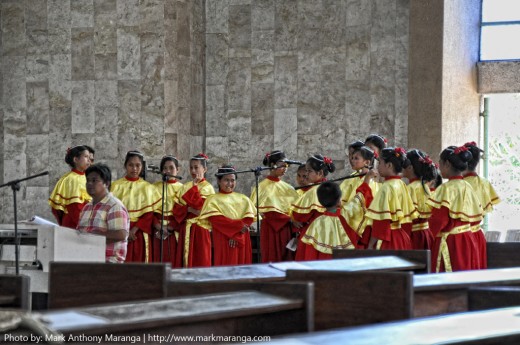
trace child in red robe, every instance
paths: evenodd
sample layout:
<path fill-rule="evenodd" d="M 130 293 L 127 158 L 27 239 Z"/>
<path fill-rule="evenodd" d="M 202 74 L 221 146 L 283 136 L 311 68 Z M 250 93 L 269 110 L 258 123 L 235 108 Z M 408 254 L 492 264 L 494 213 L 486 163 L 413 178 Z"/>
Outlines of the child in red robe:
<path fill-rule="evenodd" d="M 483 212 L 478 197 L 470 184 L 463 180 L 462 174 L 468 167 L 468 163 L 473 156 L 466 146 L 457 147 L 450 146 L 441 152 L 440 159 L 440 171 L 443 177 L 449 180 L 438 187 L 427 203 L 433 207 L 429 223 L 430 228 L 435 239 L 432 249 L 432 267 L 435 272 L 448 272 L 475 269 L 481 268 L 479 249 L 472 231 L 472 224 L 478 223 L 482 220 Z"/>

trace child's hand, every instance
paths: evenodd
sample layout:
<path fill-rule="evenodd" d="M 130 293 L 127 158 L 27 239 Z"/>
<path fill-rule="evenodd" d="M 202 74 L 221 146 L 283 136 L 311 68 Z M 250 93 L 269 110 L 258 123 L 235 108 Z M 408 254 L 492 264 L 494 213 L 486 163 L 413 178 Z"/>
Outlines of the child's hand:
<path fill-rule="evenodd" d="M 379 176 L 379 174 L 377 170 L 373 169 L 369 169 L 366 174 L 365 177 L 364 182 L 369 183 L 372 181 L 370 180 L 377 179 Z"/>

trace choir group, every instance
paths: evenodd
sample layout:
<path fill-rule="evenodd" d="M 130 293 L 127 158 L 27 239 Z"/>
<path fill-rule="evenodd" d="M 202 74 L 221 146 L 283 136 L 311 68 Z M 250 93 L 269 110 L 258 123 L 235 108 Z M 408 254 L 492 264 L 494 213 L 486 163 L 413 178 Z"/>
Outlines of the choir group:
<path fill-rule="evenodd" d="M 107 236 L 107 262 L 169 262 L 174 268 L 246 264 L 252 263 L 251 233 L 258 216 L 261 220 L 260 233 L 261 258 L 264 263 L 295 260 L 317 260 L 331 258 L 333 249 L 429 249 L 432 253 L 432 268 L 437 272 L 486 268 L 486 240 L 480 225 L 484 215 L 492 210 L 499 199 L 490 183 L 475 172 L 483 151 L 473 142 L 445 148 L 441 153 L 437 164 L 422 150 L 390 147 L 382 136 L 373 133 L 364 141 L 353 141 L 348 148 L 348 158 L 353 172 L 350 176 L 327 181 L 328 174 L 335 171 L 334 161 L 327 156 L 315 154 L 299 166 L 296 173 L 297 188 L 283 181 L 289 165 L 296 162 L 287 159 L 284 152 L 276 150 L 264 155 L 263 164 L 270 173 L 253 190 L 250 198 L 234 191 L 237 183 L 237 170 L 231 165 L 221 166 L 216 173 L 218 192 L 206 179 L 208 157 L 201 153 L 189 160 L 190 181 L 182 185 L 177 179 L 179 161 L 173 156 L 164 156 L 159 166 L 164 179 L 152 185 L 141 177 L 145 157 L 138 151 L 129 151 L 124 160 L 125 176 L 111 183 L 110 169 L 103 164 L 93 164 L 94 150 L 85 144 L 68 149 L 65 160 L 72 169 L 58 181 L 49 199 L 52 211 L 60 225 Z"/>

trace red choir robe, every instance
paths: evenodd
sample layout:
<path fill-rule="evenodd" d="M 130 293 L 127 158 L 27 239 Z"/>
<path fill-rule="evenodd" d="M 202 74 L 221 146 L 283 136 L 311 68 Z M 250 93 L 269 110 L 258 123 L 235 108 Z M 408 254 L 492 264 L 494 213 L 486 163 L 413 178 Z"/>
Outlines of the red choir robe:
<path fill-rule="evenodd" d="M 130 229 L 137 226 L 139 229 L 136 234 L 136 239 L 132 241 L 128 241 L 127 253 L 125 262 L 143 262 L 147 263 L 152 261 L 152 245 L 151 236 L 153 236 L 153 230 L 154 212 L 157 212 L 161 206 L 161 196 L 154 186 L 141 178 L 128 178 L 126 176 L 113 182 L 111 186 L 111 192 L 116 197 L 126 206 L 130 219 Z"/>
<path fill-rule="evenodd" d="M 61 177 L 56 184 L 48 200 L 52 212 L 60 226 L 76 229 L 78 224 L 80 215 L 83 208 L 92 198 L 86 191 L 86 180 L 85 173 L 74 169 L 71 170 L 71 171 Z"/>
<path fill-rule="evenodd" d="M 494 206 L 500 202 L 500 199 L 495 190 L 488 180 L 479 176 L 475 172 L 471 172 L 464 175 L 464 181 L 468 182 L 472 187 L 478 198 L 483 209 L 483 214 L 485 215 L 492 211 Z M 485 235 L 481 227 L 481 222 L 472 222 L 472 231 L 475 237 L 479 251 L 480 262 L 479 266 L 482 270 L 487 268 L 487 248 Z"/>
<path fill-rule="evenodd" d="M 213 232 L 213 250 L 214 254 L 213 261 L 214 266 L 251 264 L 252 260 L 252 256 L 251 241 L 249 231 L 244 231 L 244 226 L 249 227 L 256 219 L 256 207 L 247 196 L 242 194 L 233 192 L 229 193 L 220 192 L 208 197 L 198 218 L 189 221 L 187 228 L 198 228 L 200 231 Z M 236 241 L 236 245 L 231 248 L 230 240 Z"/>
<path fill-rule="evenodd" d="M 429 220 L 429 226 L 435 239 L 432 249 L 432 269 L 436 272 L 447 272 L 476 269 L 480 268 L 480 259 L 479 250 L 471 229 L 471 223 L 480 222 L 482 218 L 483 212 L 478 199 L 471 186 L 458 175 L 438 187 L 427 203 L 433 207 L 431 216 Z"/>
<path fill-rule="evenodd" d="M 177 250 L 175 263 L 174 267 L 206 267 L 211 266 L 211 238 L 209 233 L 196 228 L 187 230 L 187 222 L 196 218 L 198 215 L 189 209 L 200 211 L 202 208 L 207 197 L 215 193 L 213 186 L 204 179 L 195 186 L 192 181 L 185 183 L 177 194 L 173 210 L 173 215 L 175 220 L 179 225 L 179 233 Z"/>
<path fill-rule="evenodd" d="M 292 236 L 291 218 L 289 216 L 289 211 L 291 204 L 299 198 L 298 194 L 292 186 L 277 178 L 268 175 L 266 179 L 259 183 L 259 188 L 260 192 L 258 195 L 259 211 L 262 215 L 262 220 L 260 230 L 260 238 L 261 258 L 262 262 L 270 262 L 289 261 L 293 259 L 293 252 L 286 247 Z M 256 205 L 257 192 L 255 187 L 251 195 L 251 201 Z"/>
<path fill-rule="evenodd" d="M 386 177 L 370 206 L 368 209 L 366 216 L 371 223 L 371 236 L 378 239 L 375 249 L 407 250 L 412 248 L 410 237 L 403 228 L 403 224 L 411 223 L 413 219 L 417 217 L 417 211 L 403 181 L 400 176 Z"/>
<path fill-rule="evenodd" d="M 182 186 L 182 184 L 176 180 L 173 179 L 166 182 L 164 208 L 163 237 L 162 241 L 158 236 L 159 231 L 155 229 L 155 225 L 160 226 L 162 217 L 162 204 L 158 211 L 160 212 L 155 213 L 154 225 L 153 248 L 153 262 L 168 262 L 175 268 L 177 245 L 177 241 L 179 229 L 179 225 L 176 221 L 173 215 L 173 209 L 174 201 L 178 192 Z M 162 197 L 163 189 L 163 182 L 158 180 L 154 185 Z M 162 245 L 163 254 L 162 259 L 160 254 L 161 246 Z M 168 232 L 168 227 L 173 228 L 172 232 Z"/>

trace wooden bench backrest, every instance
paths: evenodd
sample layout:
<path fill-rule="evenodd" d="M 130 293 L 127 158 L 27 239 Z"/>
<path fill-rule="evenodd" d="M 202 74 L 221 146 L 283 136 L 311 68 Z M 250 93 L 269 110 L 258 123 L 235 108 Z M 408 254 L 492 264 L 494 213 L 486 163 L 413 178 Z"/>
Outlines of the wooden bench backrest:
<path fill-rule="evenodd" d="M 502 243 L 494 242 L 487 242 L 487 262 L 488 268 L 501 268 L 516 267 L 520 267 L 520 242 L 506 242 Z"/>
<path fill-rule="evenodd" d="M 483 310 L 516 306 L 520 306 L 520 287 L 512 286 L 501 286 L 499 287 L 491 287 L 471 288 L 468 292 L 468 310 Z"/>
<path fill-rule="evenodd" d="M 30 309 L 29 286 L 30 279 L 28 276 L 20 275 L 2 274 L 0 277 L 0 308 L 19 309 L 27 310 Z"/>
<path fill-rule="evenodd" d="M 499 242 L 502 234 L 500 231 L 485 231 L 485 237 L 487 242 Z"/>
<path fill-rule="evenodd" d="M 147 335 L 164 336 L 162 342 L 177 343 L 172 336 L 191 336 L 200 335 L 208 337 L 213 335 L 236 336 L 258 336 L 286 334 L 306 331 L 306 323 L 298 321 L 305 317 L 304 301 L 297 298 L 286 298 L 254 291 L 236 291 L 232 292 L 145 301 L 131 302 L 71 309 L 49 311 L 43 314 L 50 323 L 49 327 L 63 333 L 68 340 L 70 335 L 119 335 L 147 337 Z M 158 337 L 154 340 L 148 337 L 146 342 L 159 343 Z M 214 342 L 217 340 L 200 340 L 198 342 Z M 82 317 L 72 318 L 71 315 L 77 315 Z"/>
<path fill-rule="evenodd" d="M 298 270 L 288 270 L 287 275 L 287 281 L 312 281 L 314 285 L 314 295 L 315 303 L 314 310 L 315 330 L 319 330 L 406 319 L 412 316 L 413 291 L 412 280 L 413 274 L 409 272 L 353 272 Z"/>
<path fill-rule="evenodd" d="M 337 249 L 333 251 L 333 257 L 336 259 L 355 258 L 359 258 L 381 256 L 395 256 L 403 258 L 412 261 L 420 263 L 425 265 L 425 269 L 421 269 L 414 271 L 417 273 L 431 273 L 431 252 L 428 250 L 351 250 Z"/>
<path fill-rule="evenodd" d="M 314 331 L 314 284 L 311 282 L 220 282 L 170 282 L 168 285 L 167 297 L 177 297 L 201 295 L 216 293 L 251 290 L 257 291 L 287 298 L 298 298 L 305 302 L 306 313 L 304 319 L 292 320 L 287 320 L 287 322 L 296 322 L 307 325 L 307 331 Z"/>
<path fill-rule="evenodd" d="M 48 303 L 49 309 L 68 308 L 91 305 L 152 299 L 162 298 L 166 296 L 166 289 L 170 268 L 163 264 L 137 264 L 130 263 L 120 264 L 98 263 L 76 263 L 54 262 L 50 264 L 49 281 L 49 296 Z"/>

